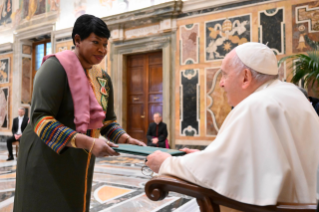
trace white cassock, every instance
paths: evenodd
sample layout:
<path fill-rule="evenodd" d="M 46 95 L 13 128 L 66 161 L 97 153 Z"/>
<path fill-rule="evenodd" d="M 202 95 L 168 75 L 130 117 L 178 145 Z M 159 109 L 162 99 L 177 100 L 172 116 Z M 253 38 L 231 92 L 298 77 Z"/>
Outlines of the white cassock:
<path fill-rule="evenodd" d="M 318 165 L 319 155 L 319 119 L 310 103 L 295 85 L 275 80 L 265 84 L 235 107 L 225 120 L 216 138 L 205 150 L 180 157 L 171 157 L 165 160 L 160 169 L 159 174 L 167 174 L 176 176 L 204 187 L 212 189 L 222 195 L 241 202 L 256 205 L 274 205 L 278 203 L 311 203 L 316 204 L 316 173 Z"/>

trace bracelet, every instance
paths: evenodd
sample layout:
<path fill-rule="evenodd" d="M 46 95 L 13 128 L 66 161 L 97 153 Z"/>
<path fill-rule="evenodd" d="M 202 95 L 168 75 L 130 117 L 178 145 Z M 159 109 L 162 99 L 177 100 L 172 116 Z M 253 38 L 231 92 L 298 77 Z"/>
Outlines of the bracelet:
<path fill-rule="evenodd" d="M 127 136 L 124 143 L 128 143 L 128 140 L 132 137 L 128 136 Z"/>
<path fill-rule="evenodd" d="M 90 154 L 94 146 L 96 139 L 94 137 L 93 142 L 93 143 L 89 152 Z"/>
<path fill-rule="evenodd" d="M 71 140 L 70 144 L 71 144 L 72 147 L 77 148 L 75 141 L 76 139 L 77 134 L 75 134 Z"/>

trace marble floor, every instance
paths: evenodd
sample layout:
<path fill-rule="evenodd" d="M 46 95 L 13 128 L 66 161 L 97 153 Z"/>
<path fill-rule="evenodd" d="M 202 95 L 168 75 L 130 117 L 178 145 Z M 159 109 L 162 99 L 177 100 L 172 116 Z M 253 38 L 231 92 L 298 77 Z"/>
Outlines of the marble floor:
<path fill-rule="evenodd" d="M 148 212 L 168 212 L 172 211 L 177 212 L 195 212 L 199 211 L 198 205 L 197 205 L 195 200 L 189 197 L 175 193 L 170 194 L 169 197 L 161 201 L 155 202 L 148 199 L 144 192 L 144 184 L 152 177 L 141 171 L 144 164 L 145 157 L 123 154 L 118 157 L 100 158 L 96 160 L 91 199 L 91 212 Z M 16 160 L 8 162 L 6 161 L 7 155 L 5 144 L 0 144 L 0 212 L 9 212 L 13 210 L 13 205 L 15 189 L 16 164 Z"/>

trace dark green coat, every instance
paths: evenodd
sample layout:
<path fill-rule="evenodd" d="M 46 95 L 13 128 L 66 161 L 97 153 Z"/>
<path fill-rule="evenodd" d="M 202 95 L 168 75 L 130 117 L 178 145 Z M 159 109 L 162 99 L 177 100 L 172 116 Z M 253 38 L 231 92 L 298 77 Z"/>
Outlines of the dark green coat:
<path fill-rule="evenodd" d="M 31 111 L 31 120 L 24 132 L 21 139 L 19 151 L 17 167 L 16 188 L 14 207 L 14 212 L 72 212 L 89 211 L 92 181 L 95 158 L 93 155 L 89 161 L 89 156 L 87 152 L 82 149 L 77 149 L 65 147 L 59 154 L 54 151 L 42 141 L 34 131 L 34 125 L 42 116 L 52 116 L 58 121 L 71 129 L 75 130 L 73 101 L 68 84 L 66 72 L 56 58 L 52 57 L 45 62 L 38 71 L 35 78 Z M 108 104 L 106 120 L 114 120 L 116 119 L 113 109 L 113 92 L 111 82 L 107 74 L 107 77 L 110 82 L 109 87 Z M 87 174 L 87 182 L 85 179 Z"/>

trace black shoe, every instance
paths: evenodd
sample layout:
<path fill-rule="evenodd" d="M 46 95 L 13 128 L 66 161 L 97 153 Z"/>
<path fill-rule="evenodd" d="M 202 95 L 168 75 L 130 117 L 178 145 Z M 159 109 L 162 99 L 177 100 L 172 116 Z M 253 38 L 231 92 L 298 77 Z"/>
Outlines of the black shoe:
<path fill-rule="evenodd" d="M 12 156 L 10 157 L 5 161 L 9 161 L 14 160 L 14 157 Z"/>

